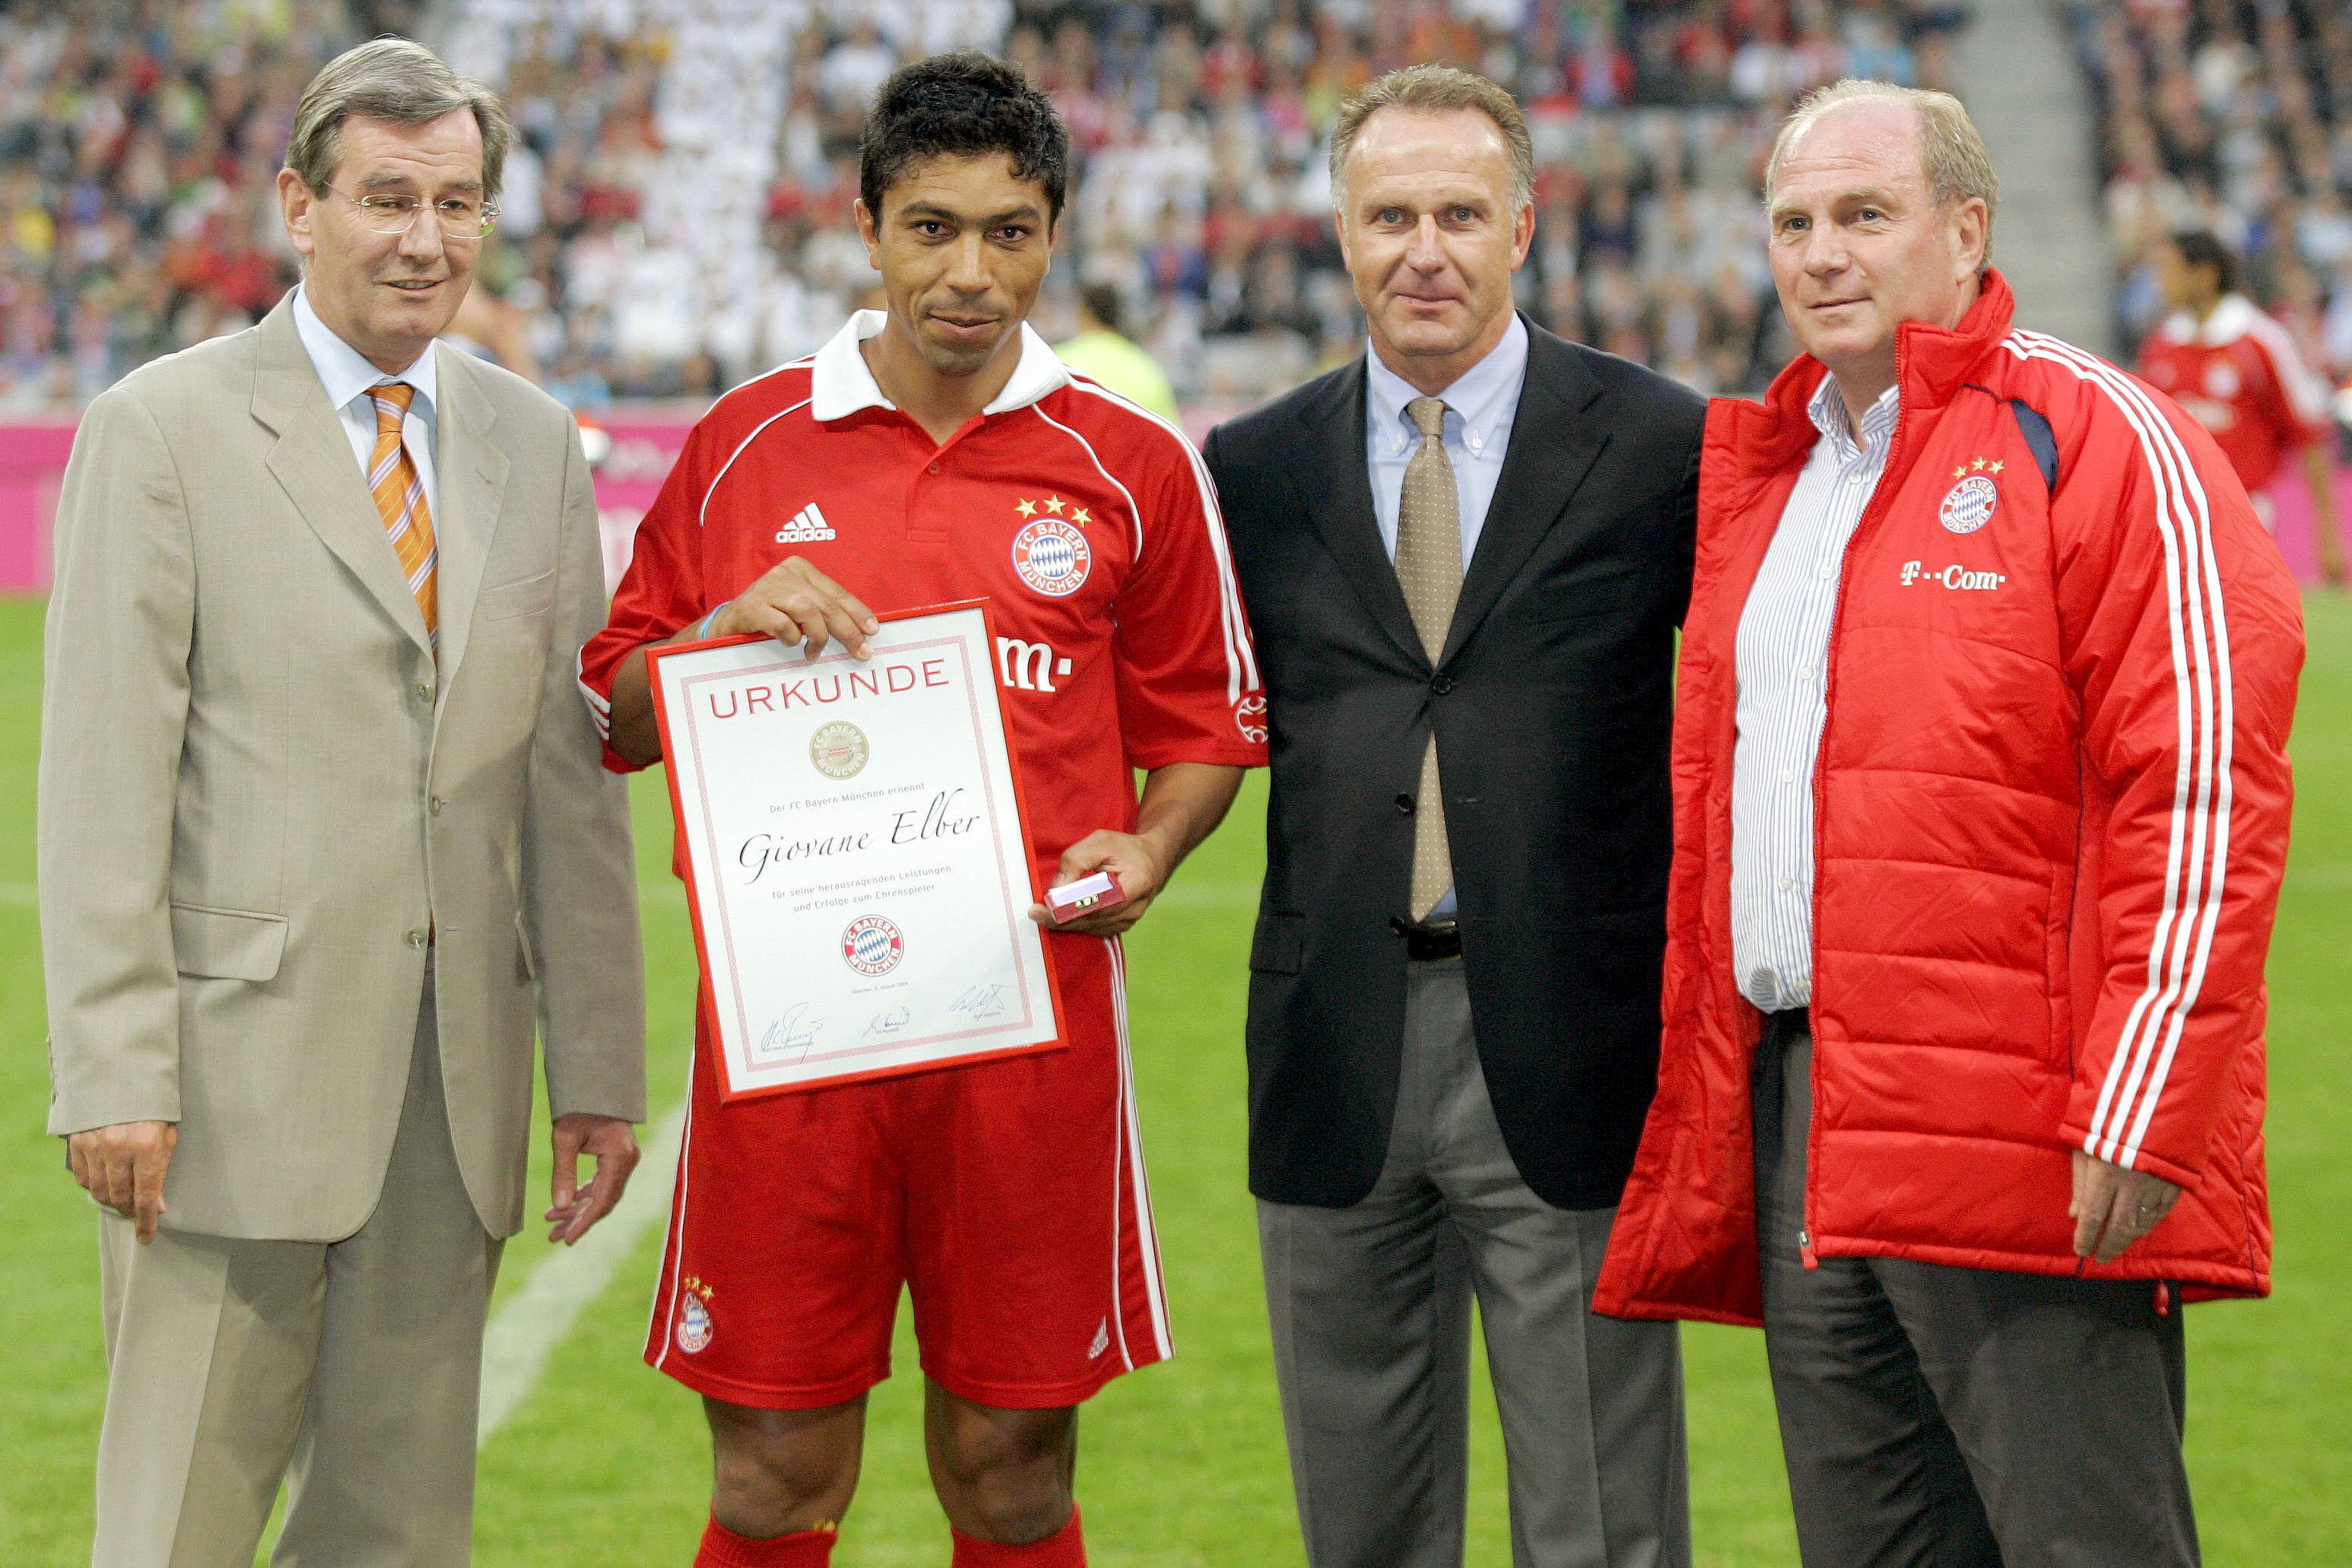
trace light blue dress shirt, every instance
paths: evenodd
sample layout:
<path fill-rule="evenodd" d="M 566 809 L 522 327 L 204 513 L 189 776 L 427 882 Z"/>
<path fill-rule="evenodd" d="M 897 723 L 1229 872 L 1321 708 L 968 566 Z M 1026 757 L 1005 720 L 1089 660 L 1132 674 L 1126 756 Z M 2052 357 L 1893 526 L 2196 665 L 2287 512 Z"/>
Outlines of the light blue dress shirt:
<path fill-rule="evenodd" d="M 1437 395 L 1446 405 L 1440 437 L 1454 475 L 1462 559 L 1466 572 L 1483 529 L 1505 459 L 1523 388 L 1528 355 L 1527 325 L 1515 313 L 1497 345 Z M 1367 427 L 1369 470 L 1376 520 L 1387 554 L 1393 562 L 1404 473 L 1423 437 L 1405 410 L 1409 403 L 1424 395 L 1384 364 L 1376 349 L 1367 350 Z M 1451 920 L 1456 913 L 1455 891 L 1450 887 L 1429 912 L 1431 921 Z"/>
<path fill-rule="evenodd" d="M 1825 664 L 1843 555 L 1883 474 L 1899 410 L 1899 387 L 1889 387 L 1864 414 L 1856 442 L 1833 377 L 1825 377 L 1808 411 L 1820 434 L 1784 508 L 1741 616 L 1736 637 L 1737 723 L 1732 795 L 1732 949 L 1735 980 L 1743 996 L 1765 1012 L 1811 1005 L 1815 764 L 1825 724 Z"/>
<path fill-rule="evenodd" d="M 301 342 L 352 443 L 363 480 L 377 441 L 377 419 L 370 390 L 380 384 L 405 382 L 416 390 L 403 426 L 403 442 L 417 469 L 428 510 L 437 527 L 441 516 L 434 451 L 436 428 L 435 354 L 431 346 L 397 376 L 385 374 L 327 326 L 310 305 L 304 288 L 297 286 L 291 309 Z"/>

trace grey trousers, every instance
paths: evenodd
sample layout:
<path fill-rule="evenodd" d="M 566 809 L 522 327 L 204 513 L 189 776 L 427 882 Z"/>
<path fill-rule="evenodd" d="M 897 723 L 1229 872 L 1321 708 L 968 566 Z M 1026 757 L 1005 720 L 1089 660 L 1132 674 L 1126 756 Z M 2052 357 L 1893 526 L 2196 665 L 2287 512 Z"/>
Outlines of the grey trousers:
<path fill-rule="evenodd" d="M 1557 1210 L 1528 1191 L 1501 1140 L 1473 1040 L 1463 966 L 1452 961 L 1411 965 L 1402 1080 L 1386 1163 L 1371 1194 L 1347 1210 L 1260 1203 L 1261 1247 L 1277 1373 L 1302 1531 L 1313 1568 L 1459 1568 L 1464 1557 L 1470 1308 L 1475 1295 L 1505 1436 L 1515 1568 L 1686 1568 L 1690 1556 L 1682 1381 L 1676 1325 L 1596 1318 L 1588 1309 L 1614 1211 Z"/>
<path fill-rule="evenodd" d="M 480 1359 L 487 1304 L 503 1244 L 486 1233 L 462 1182 L 447 1128 L 431 988 L 427 986 L 398 1130 L 378 1207 L 358 1233 L 333 1244 L 222 1238 L 165 1230 L 141 1247 L 128 1220 L 101 1214 L 101 1279 L 110 1377 L 98 1458 L 94 1568 L 249 1568 L 282 1479 L 291 1479 L 287 1519 L 272 1561 L 281 1568 L 453 1568 L 469 1562 Z"/>
<path fill-rule="evenodd" d="M 1887 1258 L 1826 1258 L 1807 1270 L 1801 1257 L 1811 1095 L 1811 1039 L 1795 1015 L 1773 1019 L 1759 1047 L 1755 1083 L 1756 1169 L 1767 1348 L 1803 1563 L 1814 1568 L 2193 1568 L 2200 1559 L 2180 1442 L 2186 1406 L 2184 1342 L 2177 1288 L 2161 1314 L 2151 1285 L 1981 1270 Z"/>

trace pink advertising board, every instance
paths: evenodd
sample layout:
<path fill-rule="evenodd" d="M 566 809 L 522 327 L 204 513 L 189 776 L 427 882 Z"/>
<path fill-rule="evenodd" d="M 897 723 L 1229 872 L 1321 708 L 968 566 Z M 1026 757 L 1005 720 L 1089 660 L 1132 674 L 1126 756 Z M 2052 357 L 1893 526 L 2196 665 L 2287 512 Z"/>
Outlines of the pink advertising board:
<path fill-rule="evenodd" d="M 44 593 L 50 580 L 50 540 L 58 489 L 69 453 L 76 421 L 70 415 L 0 421 L 0 595 Z M 681 449 L 695 416 L 690 412 L 616 410 L 603 427 L 613 442 L 596 476 L 596 495 L 608 589 L 616 583 L 629 558 L 635 528 Z"/>
<path fill-rule="evenodd" d="M 74 423 L 71 416 L 0 420 L 0 595 L 45 592 L 50 578 L 49 540 L 58 486 L 69 450 Z M 630 557 L 636 525 L 650 505 L 685 442 L 696 414 L 665 408 L 614 409 L 602 425 L 613 442 L 596 474 L 596 492 L 608 589 L 616 584 Z M 2271 487 L 2278 543 L 2297 577 L 2307 582 L 2315 576 L 2312 498 L 2298 468 L 2292 467 Z M 2337 471 L 2338 515 L 2352 532 L 2352 468 Z M 1194 419 L 1187 418 L 1196 440 L 1207 433 Z"/>
<path fill-rule="evenodd" d="M 44 592 L 49 583 L 51 524 L 75 426 L 72 415 L 50 418 L 0 422 L 0 595 Z"/>
<path fill-rule="evenodd" d="M 2273 531 L 2282 552 L 2299 581 L 2309 583 L 2317 579 L 2315 520 L 2311 489 L 2303 475 L 2299 463 L 2291 463 L 2268 489 L 2274 511 Z M 2340 539 L 2352 533 L 2352 468 L 2339 467 L 2336 473 L 2336 505 Z"/>
<path fill-rule="evenodd" d="M 608 594 L 617 584 L 630 560 L 635 530 L 683 447 L 696 416 L 692 414 L 642 415 L 617 409 L 600 426 L 612 442 L 596 470 L 595 489 Z"/>

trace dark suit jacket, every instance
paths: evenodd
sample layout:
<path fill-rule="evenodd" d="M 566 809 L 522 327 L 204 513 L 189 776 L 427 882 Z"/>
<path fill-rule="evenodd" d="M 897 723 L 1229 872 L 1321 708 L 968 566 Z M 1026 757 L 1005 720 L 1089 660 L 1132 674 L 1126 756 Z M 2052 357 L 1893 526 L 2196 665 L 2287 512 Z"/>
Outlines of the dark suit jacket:
<path fill-rule="evenodd" d="M 1248 1034 L 1252 1192 L 1276 1202 L 1345 1207 L 1367 1195 L 1381 1170 L 1398 1089 L 1408 960 L 1396 925 L 1406 910 L 1421 754 L 1434 724 L 1474 1027 L 1501 1134 L 1532 1191 L 1564 1208 L 1616 1204 L 1655 1083 L 1669 826 L 1668 756 L 1675 630 L 1689 592 L 1703 399 L 1652 372 L 1530 327 L 1530 357 L 1502 472 L 1437 666 L 1426 658 L 1374 520 L 1366 456 L 1365 365 L 1360 359 L 1213 432 L 1205 450 L 1221 498 L 1269 700 L 1273 768 L 1266 875 L 1251 959 Z"/>

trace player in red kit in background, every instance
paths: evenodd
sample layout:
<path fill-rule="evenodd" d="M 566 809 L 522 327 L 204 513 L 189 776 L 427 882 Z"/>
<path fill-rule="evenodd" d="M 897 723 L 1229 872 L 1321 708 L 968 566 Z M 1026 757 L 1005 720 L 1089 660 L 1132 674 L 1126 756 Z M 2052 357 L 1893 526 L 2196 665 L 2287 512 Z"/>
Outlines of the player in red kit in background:
<path fill-rule="evenodd" d="M 2138 374 L 2172 397 L 2210 434 L 2229 459 L 2266 525 L 2272 521 L 2266 489 L 2288 452 L 2298 453 L 2313 494 L 2317 561 L 2326 581 L 2340 586 L 2347 581 L 2346 554 L 2339 531 L 2334 476 L 2335 437 L 2326 382 L 2305 366 L 2286 329 L 2238 291 L 2237 258 L 2210 232 L 2186 231 L 2172 236 L 2158 252 L 2160 286 L 2172 312 L 2139 350 Z"/>
<path fill-rule="evenodd" d="M 1055 885 L 1108 869 L 1127 900 L 1051 931 L 1063 1049 L 873 1081 L 722 1104 L 699 1010 L 691 1111 L 646 1359 L 704 1395 L 717 1458 L 713 1508 L 698 1565 L 821 1568 L 857 1481 L 866 1391 L 886 1375 L 898 1291 L 910 1290 L 927 1386 L 927 1450 L 961 1568 L 1074 1568 L 1085 1561 L 1072 1491 L 1076 1406 L 1113 1377 L 1171 1353 L 1128 1063 L 1119 938 L 1230 806 L 1244 767 L 1265 762 L 1263 696 L 1207 471 L 1176 428 L 1065 367 L 1025 321 L 1045 273 L 1066 186 L 1066 134 L 1050 104 L 1010 66 L 965 52 L 909 64 L 884 85 L 863 137 L 858 226 L 887 296 L 816 353 L 733 390 L 698 426 L 643 526 L 607 628 L 583 651 L 581 679 L 617 769 L 646 766 L 659 756 L 643 647 L 740 632 L 863 655 L 880 612 L 984 596 L 992 601 L 1007 735 L 1024 781 L 1039 878 Z"/>

